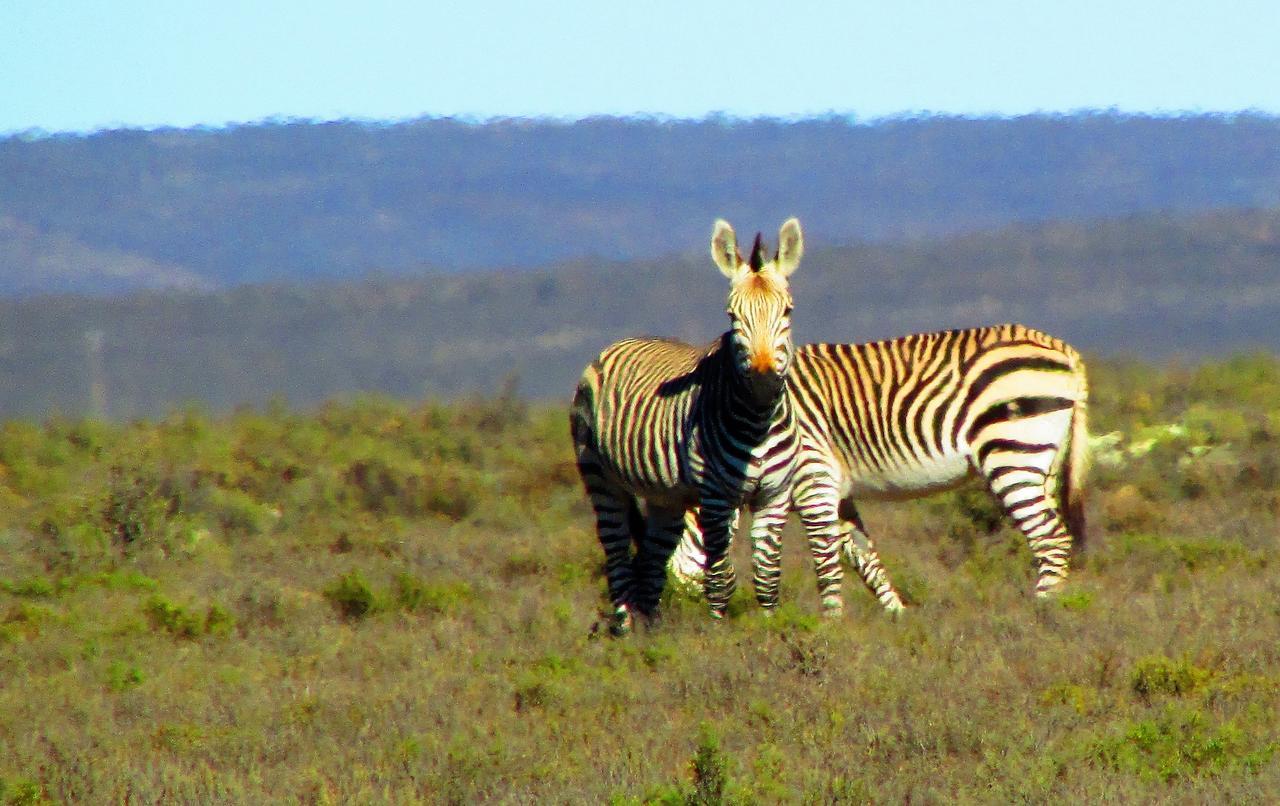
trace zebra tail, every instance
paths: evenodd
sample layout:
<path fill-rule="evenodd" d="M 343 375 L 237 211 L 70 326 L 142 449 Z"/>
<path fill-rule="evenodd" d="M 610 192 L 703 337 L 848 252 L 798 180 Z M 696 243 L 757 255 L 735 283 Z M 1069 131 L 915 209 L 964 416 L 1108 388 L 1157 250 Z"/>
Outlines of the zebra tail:
<path fill-rule="evenodd" d="M 1073 409 L 1066 465 L 1063 469 L 1060 501 L 1065 523 L 1073 538 L 1072 548 L 1074 555 L 1083 552 L 1087 544 L 1087 527 L 1085 511 L 1086 477 L 1088 461 L 1087 401 L 1083 396 Z"/>

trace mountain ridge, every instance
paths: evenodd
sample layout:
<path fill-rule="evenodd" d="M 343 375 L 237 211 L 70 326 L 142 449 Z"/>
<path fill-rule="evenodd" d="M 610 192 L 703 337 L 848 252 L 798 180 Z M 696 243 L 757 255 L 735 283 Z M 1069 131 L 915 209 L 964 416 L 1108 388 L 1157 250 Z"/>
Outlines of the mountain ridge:
<path fill-rule="evenodd" d="M 708 222 L 719 216 L 763 227 L 798 214 L 811 237 L 834 245 L 984 231 L 1013 223 L 1280 206 L 1280 118 L 1249 114 L 1172 118 L 1090 113 L 1012 118 L 915 118 L 856 123 L 839 118 L 686 121 L 602 118 L 571 122 L 514 120 L 474 124 L 438 118 L 383 125 L 351 122 L 276 123 L 211 130 L 125 130 L 73 136 L 0 138 L 0 216 L 42 234 L 56 259 L 56 243 L 78 243 L 89 269 L 74 277 L 33 273 L 40 256 L 19 258 L 0 232 L 0 277 L 28 277 L 22 284 L 0 284 L 0 294 L 74 290 L 103 293 L 167 285 L 162 272 L 128 273 L 129 261 L 176 269 L 209 289 L 252 283 L 353 279 L 371 273 L 416 273 L 423 265 L 463 274 L 499 265 L 522 270 L 572 260 L 641 260 L 701 241 Z M 116 265 L 115 280 L 94 284 Z"/>

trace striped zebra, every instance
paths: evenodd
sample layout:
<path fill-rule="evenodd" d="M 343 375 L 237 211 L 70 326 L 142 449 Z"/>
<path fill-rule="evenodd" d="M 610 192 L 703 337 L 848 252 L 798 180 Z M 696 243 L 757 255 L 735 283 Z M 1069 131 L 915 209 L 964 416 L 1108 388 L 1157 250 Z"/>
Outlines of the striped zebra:
<path fill-rule="evenodd" d="M 682 533 L 685 510 L 700 503 L 698 521 L 705 538 L 705 591 L 713 616 L 722 617 L 737 580 L 726 554 L 738 508 L 744 504 L 754 511 L 753 538 L 771 542 L 786 520 L 790 491 L 800 464 L 800 435 L 785 381 L 792 364 L 791 316 L 792 302 L 787 279 L 799 264 L 804 245 L 798 220 L 792 218 L 781 227 L 779 249 L 769 261 L 759 234 L 747 261 L 740 256 L 732 227 L 717 220 L 711 243 L 712 259 L 730 282 L 727 308 L 732 328 L 706 348 L 666 340 L 628 339 L 608 347 L 584 370 L 571 406 L 570 423 L 579 471 L 596 516 L 598 536 L 604 550 L 614 633 L 630 631 L 635 613 L 654 617 L 665 580 L 665 567 Z M 827 566 L 839 567 L 838 531 L 832 530 L 822 555 Z"/>
<path fill-rule="evenodd" d="M 973 475 L 980 476 L 1028 541 L 1037 571 L 1035 594 L 1041 598 L 1056 590 L 1067 576 L 1071 549 L 1082 547 L 1086 535 L 1083 502 L 1087 441 L 1087 379 L 1079 352 L 1059 339 L 1016 323 L 924 334 L 865 344 L 817 344 L 798 347 L 788 382 L 805 437 L 820 446 L 839 485 L 842 544 L 850 563 L 886 607 L 894 610 L 897 597 L 854 505 L 854 499 L 906 499 L 952 488 Z M 671 563 L 676 578 L 687 585 L 702 577 L 703 550 L 695 519 L 688 517 L 685 535 Z M 767 538 L 753 547 L 757 573 L 777 573 L 781 547 Z M 776 605 L 776 596 L 761 603 Z"/>

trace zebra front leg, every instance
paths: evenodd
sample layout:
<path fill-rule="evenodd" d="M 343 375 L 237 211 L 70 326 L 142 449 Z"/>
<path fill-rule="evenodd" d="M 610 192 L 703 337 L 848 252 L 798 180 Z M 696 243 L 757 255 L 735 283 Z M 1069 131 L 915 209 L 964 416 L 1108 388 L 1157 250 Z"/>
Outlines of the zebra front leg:
<path fill-rule="evenodd" d="M 789 509 L 789 501 L 785 497 L 753 511 L 751 534 L 753 553 L 753 583 L 757 600 L 767 615 L 772 615 L 778 604 L 779 589 L 781 573 L 781 535 Z"/>
<path fill-rule="evenodd" d="M 799 479 L 792 492 L 792 504 L 805 528 L 816 575 L 823 615 L 837 618 L 843 611 L 842 585 L 843 575 L 839 555 L 841 543 L 836 491 L 830 475 L 826 473 L 813 473 Z"/>
<path fill-rule="evenodd" d="M 841 521 L 841 540 L 847 558 L 857 574 L 887 612 L 895 616 L 903 612 L 904 606 L 887 573 L 852 501 L 846 499 L 840 503 L 839 514 Z"/>
<path fill-rule="evenodd" d="M 731 540 L 731 528 L 735 520 L 736 508 L 723 501 L 704 498 L 698 512 L 698 526 L 704 537 L 706 554 L 704 590 L 713 618 L 722 618 L 727 610 L 728 603 L 736 587 L 736 575 L 728 553 Z"/>
<path fill-rule="evenodd" d="M 684 532 L 669 563 L 669 568 L 678 587 L 686 591 L 701 591 L 703 587 L 706 558 L 703 536 L 698 525 L 698 512 L 696 507 L 685 511 L 683 519 Z M 741 509 L 735 509 L 733 521 L 730 526 L 730 535 L 737 533 Z"/>

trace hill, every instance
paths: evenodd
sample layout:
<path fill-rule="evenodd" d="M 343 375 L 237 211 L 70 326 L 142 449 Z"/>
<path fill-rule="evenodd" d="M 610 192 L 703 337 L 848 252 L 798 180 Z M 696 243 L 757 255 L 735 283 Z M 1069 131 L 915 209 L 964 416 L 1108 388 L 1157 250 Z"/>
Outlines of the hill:
<path fill-rule="evenodd" d="M 1280 119 L 1258 116 L 1156 118 L 1103 114 L 1005 119 L 919 118 L 859 124 L 842 118 L 787 121 L 597 119 L 575 122 L 508 120 L 477 124 L 435 118 L 394 125 L 295 122 L 206 130 L 112 131 L 86 136 L 13 136 L 0 144 L 0 294 L 196 285 L 223 289 L 246 283 L 353 279 L 363 274 L 537 266 L 574 259 L 643 260 L 698 244 L 713 217 L 768 223 L 798 214 L 817 241 L 836 244 L 938 236 L 1028 222 L 1280 205 Z"/>
<path fill-rule="evenodd" d="M 84 412 L 95 371 L 106 384 L 107 414 L 119 417 L 158 413 L 183 401 L 200 401 L 218 410 L 279 396 L 304 406 L 338 395 L 370 390 L 408 398 L 488 393 L 517 377 L 519 392 L 538 399 L 566 399 L 580 370 L 604 345 L 622 336 L 648 333 L 704 342 L 722 331 L 724 282 L 700 247 L 709 236 L 709 219 L 705 231 L 681 246 L 699 255 L 611 263 L 573 262 L 534 270 L 390 277 L 343 284 L 246 286 L 214 293 L 149 292 L 114 298 L 59 296 L 0 302 L 0 416 Z M 1280 349 L 1280 211 L 1225 211 L 1193 216 L 1161 215 L 1009 226 L 992 232 L 834 248 L 807 232 L 808 253 L 793 283 L 796 297 L 795 334 L 799 341 L 864 341 L 920 331 L 1015 320 L 1043 328 L 1093 353 L 1154 358 L 1207 355 L 1258 348 Z M 102 351 L 90 357 L 85 334 L 102 331 Z M 737 221 L 744 240 L 748 221 Z"/>

